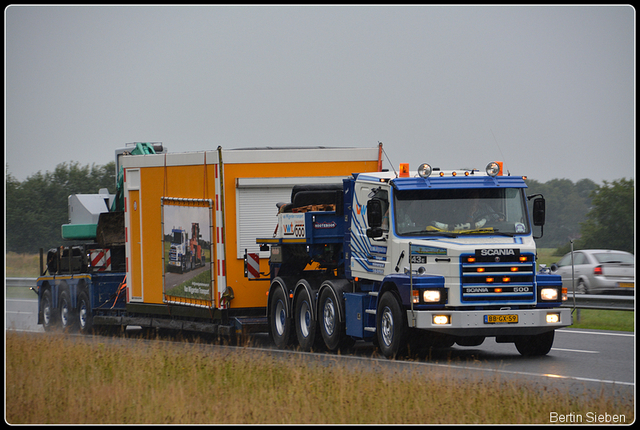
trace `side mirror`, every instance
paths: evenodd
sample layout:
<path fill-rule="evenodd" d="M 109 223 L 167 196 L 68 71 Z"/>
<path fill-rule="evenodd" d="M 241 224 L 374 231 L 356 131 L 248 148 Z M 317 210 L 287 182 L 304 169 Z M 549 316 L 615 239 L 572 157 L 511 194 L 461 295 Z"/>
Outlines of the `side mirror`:
<path fill-rule="evenodd" d="M 370 199 L 367 204 L 367 220 L 369 228 L 367 230 L 367 236 L 373 238 L 381 237 L 384 234 L 381 228 L 383 215 L 382 212 L 382 205 L 380 200 L 376 199 Z"/>
<path fill-rule="evenodd" d="M 533 206 L 533 224 L 536 226 L 543 226 L 545 223 L 545 199 L 541 197 L 534 199 Z"/>

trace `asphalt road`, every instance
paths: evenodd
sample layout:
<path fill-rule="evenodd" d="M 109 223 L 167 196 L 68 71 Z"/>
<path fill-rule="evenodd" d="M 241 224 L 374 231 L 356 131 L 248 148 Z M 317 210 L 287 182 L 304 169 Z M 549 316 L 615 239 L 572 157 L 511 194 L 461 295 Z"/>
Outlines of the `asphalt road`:
<path fill-rule="evenodd" d="M 635 333 L 564 328 L 556 331 L 554 346 L 547 356 L 529 358 L 520 356 L 513 344 L 499 344 L 492 338 L 486 339 L 482 345 L 475 347 L 454 346 L 450 348 L 433 350 L 427 357 L 410 361 L 407 365 L 438 371 L 449 370 L 460 376 L 476 375 L 499 375 L 506 378 L 526 379 L 545 386 L 565 386 L 579 394 L 587 390 L 606 390 L 615 395 L 633 396 L 635 391 Z M 33 299 L 11 299 L 6 299 L 5 313 L 6 317 L 6 330 L 43 332 L 42 326 L 37 325 L 37 301 Z M 374 359 L 379 362 L 392 362 L 378 356 L 370 343 L 358 342 L 352 351 L 339 358 L 347 360 L 363 360 Z M 254 348 L 276 352 L 266 335 L 256 335 L 253 342 Z M 219 344 L 210 348 L 222 348 Z M 287 351 L 282 353 L 300 353 L 293 351 Z"/>

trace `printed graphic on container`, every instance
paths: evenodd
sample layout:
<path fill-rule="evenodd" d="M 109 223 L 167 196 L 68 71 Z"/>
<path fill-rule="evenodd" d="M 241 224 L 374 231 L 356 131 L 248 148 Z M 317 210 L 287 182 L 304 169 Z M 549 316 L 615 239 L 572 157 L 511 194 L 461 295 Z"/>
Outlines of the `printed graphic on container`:
<path fill-rule="evenodd" d="M 174 204 L 170 199 L 165 199 L 162 209 L 163 213 L 164 294 L 172 301 L 186 299 L 205 300 L 210 301 L 212 292 L 212 276 L 210 268 L 211 256 L 211 212 L 209 207 L 180 204 Z"/>

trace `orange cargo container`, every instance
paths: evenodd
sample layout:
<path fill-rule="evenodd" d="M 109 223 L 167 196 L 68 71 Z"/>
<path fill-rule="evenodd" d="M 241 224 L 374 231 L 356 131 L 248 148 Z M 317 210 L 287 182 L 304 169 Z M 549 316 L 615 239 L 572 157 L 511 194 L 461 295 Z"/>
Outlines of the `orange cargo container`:
<path fill-rule="evenodd" d="M 244 253 L 260 253 L 255 238 L 271 236 L 277 223 L 277 202 L 289 202 L 292 187 L 297 184 L 339 183 L 352 173 L 375 172 L 381 169 L 381 146 L 369 148 L 270 148 L 218 150 L 199 152 L 155 154 L 122 157 L 121 163 L 124 169 L 124 179 L 127 288 L 127 309 L 147 314 L 152 313 L 172 314 L 172 309 L 188 307 L 209 310 L 266 308 L 269 277 L 263 276 L 264 280 L 250 280 L 245 277 Z M 199 223 L 199 241 L 205 264 L 193 265 L 187 250 L 181 257 L 179 270 L 169 270 L 170 252 L 177 252 L 178 244 L 172 245 L 172 230 L 190 231 L 193 223 Z M 267 258 L 261 260 L 260 272 L 269 272 Z"/>

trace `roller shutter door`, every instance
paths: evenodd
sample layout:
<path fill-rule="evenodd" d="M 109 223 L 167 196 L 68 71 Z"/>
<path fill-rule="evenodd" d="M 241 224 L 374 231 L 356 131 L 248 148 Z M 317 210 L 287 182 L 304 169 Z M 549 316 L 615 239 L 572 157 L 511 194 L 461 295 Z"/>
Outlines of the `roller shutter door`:
<path fill-rule="evenodd" d="M 256 187 L 240 188 L 236 189 L 237 193 L 237 222 L 238 258 L 243 258 L 245 249 L 251 253 L 259 252 L 259 246 L 255 242 L 256 238 L 261 237 L 272 237 L 278 220 L 276 203 L 281 202 L 290 202 L 292 185 L 288 186 Z M 269 252 L 260 252 L 260 258 L 269 258 Z"/>

